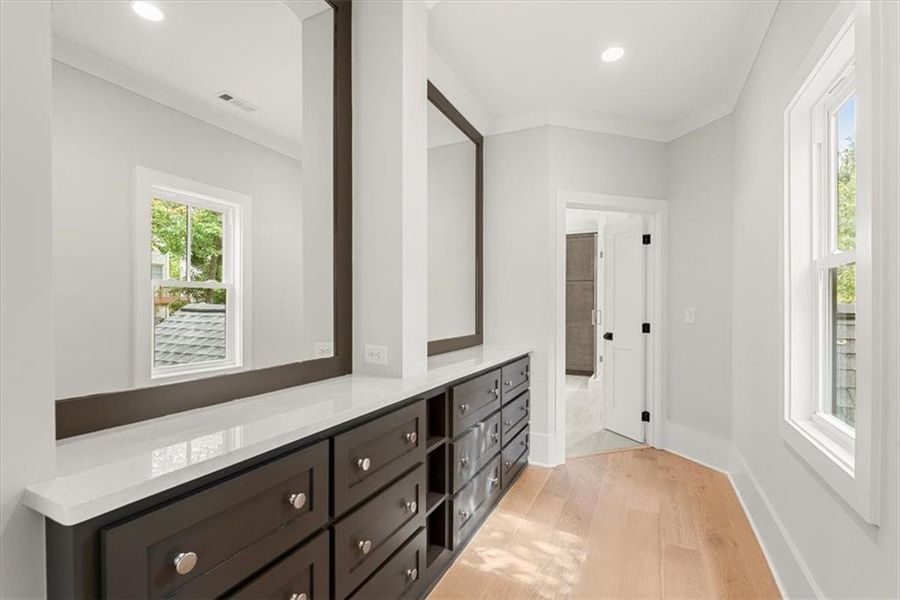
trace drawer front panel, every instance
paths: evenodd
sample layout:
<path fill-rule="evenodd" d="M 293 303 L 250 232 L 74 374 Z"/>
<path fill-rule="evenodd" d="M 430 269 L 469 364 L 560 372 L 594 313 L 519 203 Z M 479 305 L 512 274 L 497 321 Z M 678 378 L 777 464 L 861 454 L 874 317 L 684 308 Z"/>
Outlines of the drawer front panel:
<path fill-rule="evenodd" d="M 422 529 L 410 539 L 362 586 L 350 597 L 354 600 L 376 600 L 399 599 L 411 597 L 417 582 L 424 575 L 425 567 L 426 543 L 426 529 Z"/>
<path fill-rule="evenodd" d="M 530 357 L 525 357 L 517 361 L 509 364 L 502 367 L 502 400 L 504 404 L 514 398 L 523 390 L 528 388 L 530 377 Z"/>
<path fill-rule="evenodd" d="M 501 373 L 499 369 L 455 386 L 451 387 L 452 427 L 452 435 L 457 436 L 492 413 L 500 407 L 500 379 Z"/>
<path fill-rule="evenodd" d="M 453 548 L 457 548 L 466 541 L 483 517 L 491 508 L 501 493 L 501 457 L 497 456 L 477 474 L 470 481 L 451 501 L 452 518 Z"/>
<path fill-rule="evenodd" d="M 104 567 L 103 578 L 105 594 L 110 597 L 163 597 L 186 587 L 207 589 L 222 593 L 254 571 L 214 568 L 232 560 L 252 569 L 261 567 L 272 557 L 253 557 L 240 552 L 267 537 L 273 537 L 266 545 L 284 545 L 283 552 L 321 527 L 328 521 L 328 443 L 321 442 L 311 447 L 298 451 L 131 520 L 101 530 L 101 543 Z"/>
<path fill-rule="evenodd" d="M 329 588 L 329 536 L 327 532 L 322 532 L 314 539 L 293 552 L 234 593 L 231 598 L 243 600 L 271 599 L 283 600 L 294 598 L 309 600 L 326 600 L 330 597 Z"/>
<path fill-rule="evenodd" d="M 523 430 L 512 439 L 508 445 L 503 448 L 502 453 L 502 477 L 503 489 L 505 490 L 522 468 L 526 465 L 529 452 L 529 433 L 530 427 L 526 426 Z"/>
<path fill-rule="evenodd" d="M 501 444 L 501 435 L 500 426 L 501 416 L 498 412 L 473 426 L 451 444 L 452 448 L 451 458 L 452 462 L 452 491 L 456 492 L 500 450 Z"/>
<path fill-rule="evenodd" d="M 526 391 L 511 402 L 503 406 L 501 410 L 502 420 L 502 445 L 506 446 L 516 433 L 528 420 L 530 413 L 530 391 Z"/>
<path fill-rule="evenodd" d="M 426 407 L 424 401 L 420 401 L 359 426 L 334 438 L 334 468 L 333 473 L 334 495 L 334 515 L 339 515 L 360 502 L 410 468 L 425 460 L 425 441 Z"/>
<path fill-rule="evenodd" d="M 354 511 L 334 526 L 334 548 L 335 594 L 336 598 L 344 598 L 369 576 L 413 533 L 425 525 L 426 470 L 424 464 L 409 473 Z"/>

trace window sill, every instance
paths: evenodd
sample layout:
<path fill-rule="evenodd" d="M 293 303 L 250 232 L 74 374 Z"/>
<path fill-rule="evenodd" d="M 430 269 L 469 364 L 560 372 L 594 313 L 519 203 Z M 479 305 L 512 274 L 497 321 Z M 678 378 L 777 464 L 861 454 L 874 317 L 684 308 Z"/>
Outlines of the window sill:
<path fill-rule="evenodd" d="M 790 421 L 782 418 L 780 430 L 781 436 L 785 441 L 815 473 L 864 519 L 870 520 L 868 503 L 860 496 L 855 474 L 855 454 L 831 438 L 812 420 L 800 421 Z"/>

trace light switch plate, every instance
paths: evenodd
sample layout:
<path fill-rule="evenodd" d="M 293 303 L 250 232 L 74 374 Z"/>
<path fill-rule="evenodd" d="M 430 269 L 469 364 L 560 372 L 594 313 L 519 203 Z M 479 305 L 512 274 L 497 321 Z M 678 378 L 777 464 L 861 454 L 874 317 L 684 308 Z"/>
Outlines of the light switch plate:
<path fill-rule="evenodd" d="M 384 365 L 388 365 L 387 352 L 387 346 L 364 345 L 364 361 L 371 364 Z"/>
<path fill-rule="evenodd" d="M 687 324 L 695 324 L 695 307 L 686 307 L 684 310 L 684 322 Z"/>

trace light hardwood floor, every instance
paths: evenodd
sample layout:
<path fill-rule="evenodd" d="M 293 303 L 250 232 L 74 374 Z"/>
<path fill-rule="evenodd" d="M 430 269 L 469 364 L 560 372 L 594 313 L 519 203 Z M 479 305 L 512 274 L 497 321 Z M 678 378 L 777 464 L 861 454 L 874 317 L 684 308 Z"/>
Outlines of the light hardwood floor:
<path fill-rule="evenodd" d="M 622 598 L 772 598 L 781 597 L 758 543 L 729 482 L 725 475 L 666 452 L 650 448 L 571 459 L 565 465 L 550 470 L 530 465 L 430 595 L 429 599 Z"/>

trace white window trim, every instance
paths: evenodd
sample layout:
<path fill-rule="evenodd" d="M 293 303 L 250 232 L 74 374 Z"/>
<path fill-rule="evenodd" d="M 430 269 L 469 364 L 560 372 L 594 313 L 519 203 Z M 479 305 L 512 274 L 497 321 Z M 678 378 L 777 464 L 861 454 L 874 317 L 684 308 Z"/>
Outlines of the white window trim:
<path fill-rule="evenodd" d="M 784 367 L 780 432 L 783 439 L 841 498 L 867 522 L 878 525 L 880 516 L 882 399 L 880 393 L 883 377 L 880 334 L 872 324 L 882 319 L 884 303 L 878 294 L 886 295 L 886 289 L 874 289 L 875 273 L 886 273 L 885 252 L 872 238 L 891 235 L 889 223 L 875 217 L 884 210 L 878 192 L 889 175 L 877 159 L 884 146 L 878 131 L 888 91 L 880 88 L 884 45 L 880 42 L 879 7 L 866 0 L 842 2 L 812 50 L 792 89 L 800 89 L 785 105 L 785 206 L 783 234 Z M 798 228 L 805 217 L 808 225 L 815 218 L 812 212 L 812 186 L 823 183 L 811 177 L 813 163 L 812 148 L 812 111 L 794 111 L 811 81 L 834 51 L 846 50 L 848 34 L 855 64 L 857 115 L 857 228 L 855 257 L 857 280 L 857 394 L 855 438 L 850 448 L 834 418 L 819 414 L 819 394 L 814 388 L 817 355 L 811 342 L 817 337 L 818 317 L 808 318 L 816 313 L 818 278 L 797 270 L 801 264 L 809 271 L 816 247 L 810 231 L 806 236 Z M 829 260 L 845 262 L 846 256 Z M 796 115 L 806 112 L 806 121 Z"/>
<path fill-rule="evenodd" d="M 133 340 L 133 381 L 135 386 L 144 387 L 239 371 L 250 365 L 250 347 L 249 240 L 251 197 L 246 195 L 139 166 L 135 170 L 134 207 L 134 300 L 132 324 Z M 226 228 L 223 271 L 229 275 L 224 283 L 151 280 L 149 250 L 151 246 L 151 198 L 159 198 L 225 213 Z M 153 291 L 155 287 L 168 285 L 198 288 L 221 287 L 229 290 L 226 303 L 226 319 L 227 335 L 234 342 L 227 344 L 225 360 L 178 366 L 153 367 Z"/>

